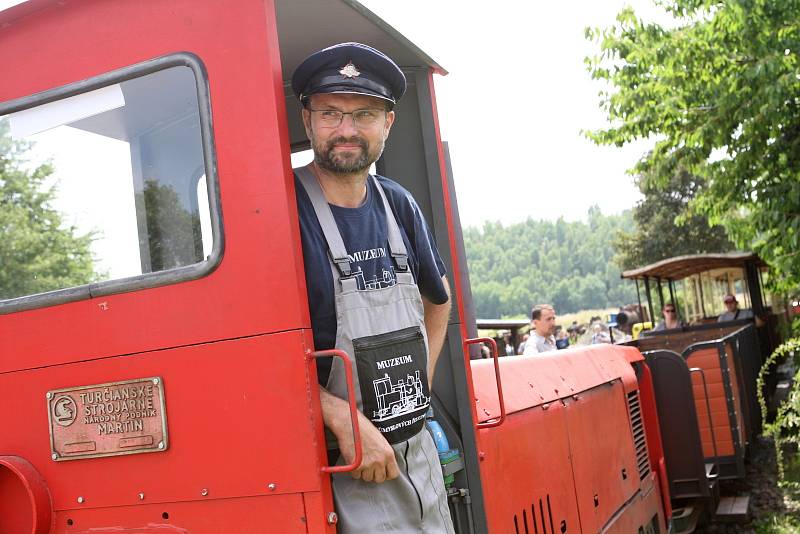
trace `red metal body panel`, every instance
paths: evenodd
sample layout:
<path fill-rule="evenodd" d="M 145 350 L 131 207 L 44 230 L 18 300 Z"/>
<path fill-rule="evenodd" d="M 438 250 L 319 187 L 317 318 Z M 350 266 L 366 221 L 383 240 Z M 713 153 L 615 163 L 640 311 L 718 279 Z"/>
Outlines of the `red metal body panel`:
<path fill-rule="evenodd" d="M 449 186 L 443 146 L 441 138 L 433 74 L 432 70 L 428 75 L 433 118 L 440 172 L 442 183 L 443 197 L 450 247 L 450 253 L 453 269 L 449 274 L 453 280 L 451 291 L 456 300 L 458 315 L 461 319 L 460 328 L 462 339 L 465 340 L 469 338 L 465 321 L 468 316 L 466 313 L 463 295 L 464 282 L 461 278 L 461 270 L 459 262 L 459 255 L 456 247 L 458 242 L 455 236 L 455 224 L 460 224 L 460 221 L 454 221 L 452 216 L 453 212 Z M 465 374 L 466 380 L 467 398 L 474 398 L 474 386 L 471 372 Z M 464 350 L 464 369 L 470 369 L 470 355 L 468 350 Z M 475 405 L 471 405 L 471 416 L 472 424 L 477 424 L 478 418 Z"/>
<path fill-rule="evenodd" d="M 449 238 L 451 259 L 453 266 L 453 272 L 449 273 L 453 279 L 453 286 L 450 291 L 456 296 L 459 317 L 463 318 L 467 317 L 462 296 L 463 284 L 460 274 L 459 256 L 456 247 L 458 242 L 455 235 L 454 224 L 460 224 L 460 221 L 453 221 L 452 216 L 453 212 L 444 153 L 444 148 L 441 139 L 437 105 L 435 94 L 435 85 L 433 77 L 434 73 L 431 69 L 428 74 L 428 84 L 430 88 L 430 92 L 432 107 L 432 114 L 437 145 L 437 152 L 439 164 L 439 170 L 441 178 L 444 204 Z M 461 326 L 462 339 L 466 339 L 469 337 L 466 326 L 462 319 Z"/>
<path fill-rule="evenodd" d="M 0 454 L 19 455 L 29 460 L 49 483 L 58 532 L 86 532 L 88 528 L 119 532 L 262 532 L 334 532 L 325 519 L 332 506 L 330 487 L 320 469 L 326 462 L 316 383 L 305 357 L 311 338 L 291 170 L 283 84 L 274 9 L 270 0 L 239 0 L 235 9 L 213 2 L 154 0 L 144 4 L 125 0 L 39 0 L 0 13 L 0 60 L 7 71 L 16 73 L 0 86 L 0 102 L 69 84 L 170 53 L 191 52 L 199 57 L 208 71 L 225 245 L 223 259 L 215 271 L 202 279 L 0 316 L 0 402 L 6 407 L 0 439 Z M 57 462 L 50 459 L 45 391 L 156 375 L 164 380 L 169 441 L 166 452 Z"/>
<path fill-rule="evenodd" d="M 629 362 L 642 359 L 635 348 L 597 345 L 589 347 L 530 357 L 501 358 L 501 373 L 507 420 L 502 426 L 479 431 L 479 448 L 488 522 L 492 531 L 526 532 L 524 522 L 530 520 L 530 507 L 543 499 L 547 520 L 545 532 L 552 532 L 549 521 L 552 512 L 554 530 L 565 532 L 634 532 L 654 519 L 661 529 L 666 525 L 658 478 L 653 470 L 645 471 L 640 479 L 634 442 L 629 396 L 638 396 L 636 376 Z M 479 422 L 492 419 L 499 413 L 493 364 L 487 360 L 472 361 L 473 378 Z"/>
<path fill-rule="evenodd" d="M 192 534 L 199 532 L 240 534 L 278 533 L 307 533 L 306 515 L 302 496 L 295 494 L 216 500 L 203 502 L 189 502 L 154 504 L 145 504 L 95 510 L 72 510 L 57 514 L 55 534 Z"/>
<path fill-rule="evenodd" d="M 534 357 L 501 358 L 501 375 L 504 394 L 506 413 L 509 414 L 556 400 L 590 389 L 596 385 L 617 379 L 622 379 L 626 393 L 636 389 L 636 376 L 625 356 L 630 353 L 639 354 L 637 349 L 630 347 L 614 347 L 603 345 L 593 345 Z M 497 416 L 499 412 L 493 362 L 489 360 L 473 360 L 471 364 L 479 422 L 484 422 Z"/>
<path fill-rule="evenodd" d="M 200 280 L 0 316 L 0 372 L 85 360 L 309 326 L 296 219 L 288 160 L 289 149 L 285 123 L 285 104 L 277 50 L 273 6 L 263 0 L 240 0 L 232 10 L 211 2 L 200 3 L 190 0 L 154 0 L 145 4 L 123 0 L 54 1 L 20 20 L 3 20 L 0 63 L 16 76 L 6 78 L 0 89 L 0 102 L 54 88 L 172 52 L 189 51 L 199 56 L 207 68 L 213 114 L 225 236 L 224 258 L 216 271 Z"/>
<path fill-rule="evenodd" d="M 0 404 L 10 407 L 4 419 L 14 431 L 3 435 L 2 444 L 4 452 L 26 456 L 50 484 L 55 510 L 80 509 L 138 504 L 138 493 L 145 492 L 148 502 L 176 502 L 320 491 L 321 481 L 316 449 L 315 417 L 307 407 L 308 375 L 304 372 L 303 353 L 295 348 L 303 342 L 297 331 L 167 350 L 65 366 L 59 366 L 0 376 Z M 156 375 L 162 378 L 165 390 L 170 447 L 167 451 L 147 454 L 55 462 L 50 459 L 45 391 L 61 387 Z M 200 495 L 203 489 L 209 490 L 205 499 Z M 82 505 L 76 501 L 79 496 L 86 500 Z M 267 485 L 276 484 L 274 492 Z"/>
<path fill-rule="evenodd" d="M 566 411 L 563 405 L 556 403 L 547 410 L 536 408 L 509 415 L 501 427 L 478 431 L 481 454 L 481 474 L 484 484 L 485 506 L 490 532 L 534 532 L 534 521 L 538 532 L 553 532 L 550 527 L 550 516 L 557 533 L 563 521 L 567 528 L 567 532 L 579 532 L 579 516 L 574 493 L 574 483 L 570 455 Z"/>
<path fill-rule="evenodd" d="M 610 520 L 622 503 L 627 502 L 640 487 L 635 453 L 626 403 L 626 398 L 621 383 L 604 384 L 580 393 L 576 399 L 565 399 L 570 446 L 575 479 L 575 488 L 581 520 L 583 532 L 599 532 Z M 643 489 L 650 489 L 646 478 Z"/>

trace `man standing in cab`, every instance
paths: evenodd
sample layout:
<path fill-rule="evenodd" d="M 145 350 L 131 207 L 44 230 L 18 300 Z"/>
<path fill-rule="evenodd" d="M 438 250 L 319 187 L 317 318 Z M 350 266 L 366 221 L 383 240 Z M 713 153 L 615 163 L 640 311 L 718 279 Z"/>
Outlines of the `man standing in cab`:
<path fill-rule="evenodd" d="M 313 163 L 295 170 L 298 210 L 315 349 L 337 348 L 347 353 L 353 365 L 363 456 L 361 464 L 353 473 L 333 474 L 332 481 L 340 532 L 453 533 L 437 450 L 424 422 L 431 400 L 430 388 L 437 358 L 443 344 L 450 309 L 449 292 L 444 266 L 419 207 L 408 191 L 392 180 L 368 174 L 371 165 L 380 157 L 395 118 L 394 106 L 406 90 L 406 79 L 400 68 L 382 52 L 360 43 L 341 43 L 314 53 L 298 66 L 292 78 L 292 88 L 302 105 L 302 119 L 314 153 Z M 329 459 L 340 464 L 352 462 L 355 452 L 343 364 L 339 359 L 318 362 L 323 418 L 328 434 Z"/>

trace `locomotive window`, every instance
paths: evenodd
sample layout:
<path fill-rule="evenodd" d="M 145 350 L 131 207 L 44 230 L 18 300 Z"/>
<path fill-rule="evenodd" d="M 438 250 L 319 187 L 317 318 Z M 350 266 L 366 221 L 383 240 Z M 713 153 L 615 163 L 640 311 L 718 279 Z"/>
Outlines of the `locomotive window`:
<path fill-rule="evenodd" d="M 4 245 L 0 245 L 0 313 L 196 278 L 210 271 L 219 260 L 222 246 L 205 82 L 199 60 L 183 53 L 106 75 L 94 82 L 64 88 L 0 106 L 0 203 L 8 215 L 0 217 Z"/>

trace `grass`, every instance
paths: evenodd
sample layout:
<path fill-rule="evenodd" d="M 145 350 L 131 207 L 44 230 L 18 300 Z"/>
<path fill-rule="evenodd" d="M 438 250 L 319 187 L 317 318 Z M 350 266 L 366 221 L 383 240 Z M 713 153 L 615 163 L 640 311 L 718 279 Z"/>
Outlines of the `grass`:
<path fill-rule="evenodd" d="M 793 515 L 773 514 L 757 522 L 754 526 L 756 534 L 797 534 L 800 530 L 800 519 Z"/>

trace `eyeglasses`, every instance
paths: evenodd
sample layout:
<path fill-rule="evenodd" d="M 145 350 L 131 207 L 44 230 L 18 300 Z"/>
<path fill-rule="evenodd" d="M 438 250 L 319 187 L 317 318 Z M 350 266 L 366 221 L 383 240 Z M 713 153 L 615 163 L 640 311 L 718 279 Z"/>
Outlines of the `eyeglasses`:
<path fill-rule="evenodd" d="M 666 309 L 665 308 L 664 313 L 669 313 L 671 314 L 676 312 L 676 310 L 674 309 Z"/>
<path fill-rule="evenodd" d="M 375 109 L 360 109 L 349 112 L 344 112 L 337 110 L 316 110 L 308 108 L 310 112 L 318 114 L 319 121 L 324 127 L 335 128 L 341 124 L 345 115 L 352 115 L 354 126 L 358 128 L 367 128 L 375 126 L 378 122 L 385 114 L 385 110 Z"/>

